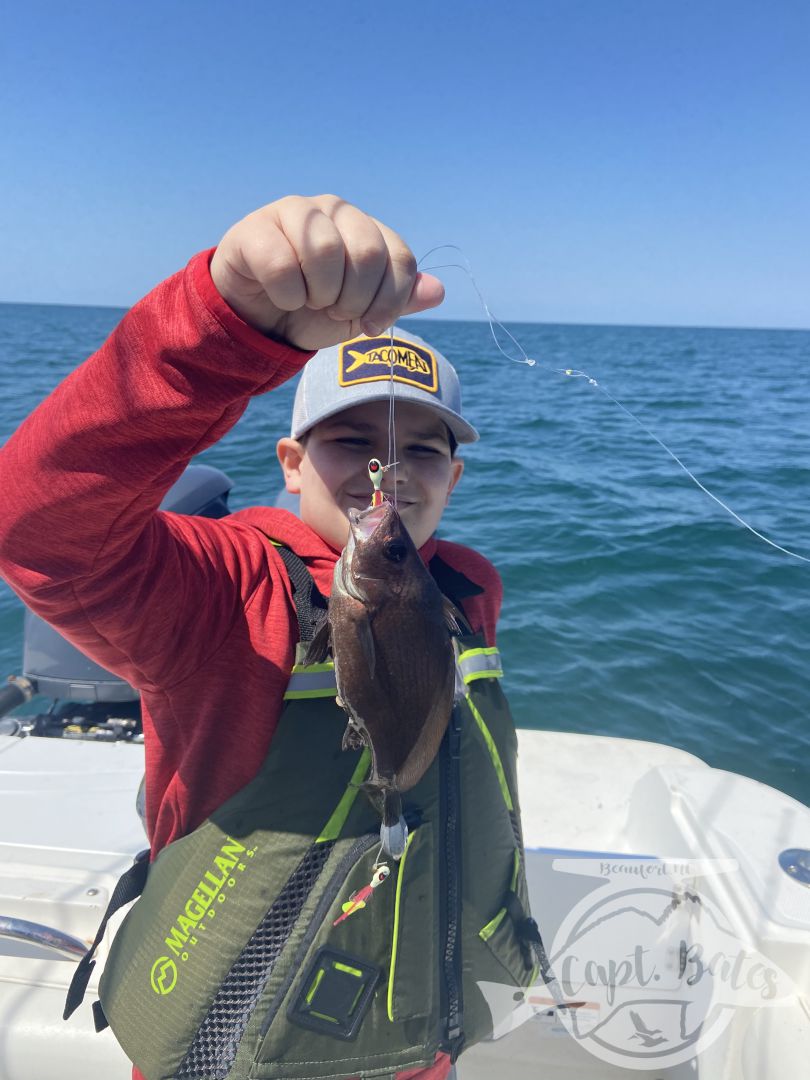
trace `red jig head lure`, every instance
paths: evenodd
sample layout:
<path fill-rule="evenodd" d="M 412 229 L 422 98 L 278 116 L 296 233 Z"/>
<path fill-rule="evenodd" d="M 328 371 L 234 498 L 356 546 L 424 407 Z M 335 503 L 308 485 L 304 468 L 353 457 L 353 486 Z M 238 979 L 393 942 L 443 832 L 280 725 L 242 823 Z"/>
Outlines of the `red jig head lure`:
<path fill-rule="evenodd" d="M 385 500 L 385 496 L 381 489 L 381 486 L 384 475 L 388 470 L 400 462 L 393 462 L 384 466 L 378 459 L 374 458 L 368 462 L 368 475 L 373 487 L 371 506 L 376 507 L 382 504 Z"/>
<path fill-rule="evenodd" d="M 355 912 L 364 908 L 372 896 L 374 890 L 387 879 L 390 873 L 390 868 L 384 863 L 375 868 L 369 884 L 352 894 L 348 900 L 342 904 L 342 913 L 333 923 L 334 927 Z"/>
<path fill-rule="evenodd" d="M 375 507 L 381 505 L 383 501 L 383 494 L 381 490 L 381 485 L 385 470 L 381 463 L 378 459 L 370 459 L 368 466 L 368 474 L 373 486 L 373 492 L 370 506 Z"/>

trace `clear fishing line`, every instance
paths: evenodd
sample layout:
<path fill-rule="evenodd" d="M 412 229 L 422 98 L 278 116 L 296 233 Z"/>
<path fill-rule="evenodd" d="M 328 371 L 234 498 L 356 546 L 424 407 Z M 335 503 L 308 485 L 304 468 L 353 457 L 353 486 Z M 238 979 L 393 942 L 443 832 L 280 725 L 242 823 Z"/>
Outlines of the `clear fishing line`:
<path fill-rule="evenodd" d="M 532 367 L 536 365 L 536 361 L 529 357 L 519 342 L 502 323 L 493 316 L 481 291 L 478 286 L 466 256 L 460 247 L 454 244 L 443 244 L 430 249 L 420 260 L 420 264 L 436 251 L 450 249 L 457 252 L 467 265 L 453 263 L 426 268 L 426 272 L 439 269 L 456 268 L 463 270 L 467 275 L 487 316 L 494 343 L 499 350 L 507 359 Z M 393 469 L 393 498 L 395 510 L 398 506 L 397 497 L 397 476 L 396 417 L 396 405 L 394 363 L 395 350 L 394 325 L 389 328 L 391 355 L 389 361 L 390 372 L 389 383 L 388 448 L 387 463 L 383 470 Z M 495 331 L 496 323 L 521 353 L 519 358 L 511 356 L 502 348 Z"/>
<path fill-rule="evenodd" d="M 497 349 L 510 361 L 533 367 L 536 363 L 510 331 L 492 314 L 476 281 L 468 260 L 459 246 L 455 244 L 442 244 L 430 249 L 419 261 L 419 265 L 423 272 L 452 268 L 460 269 L 467 275 L 481 303 L 488 320 L 491 334 Z M 568 368 L 557 368 L 543 360 L 544 366 L 554 373 L 567 377 L 584 379 L 618 407 L 667 453 L 695 484 L 703 492 L 740 524 L 757 538 L 785 555 L 805 563 L 810 563 L 810 559 L 777 543 L 753 527 L 721 499 L 705 486 L 673 451 L 629 409 L 611 394 L 593 377 L 583 370 Z M 452 250 L 459 253 L 465 264 L 449 263 L 422 268 L 420 264 L 431 255 L 440 250 Z M 500 344 L 495 329 L 497 325 L 520 352 L 520 357 L 511 356 Z"/>
<path fill-rule="evenodd" d="M 393 469 L 393 494 L 394 508 L 398 510 L 397 473 L 397 459 L 395 405 L 395 361 L 394 328 L 393 324 L 390 328 L 390 350 L 389 409 L 388 432 L 388 455 L 385 470 Z"/>
<path fill-rule="evenodd" d="M 711 491 L 696 477 L 676 454 L 636 416 L 594 379 L 585 372 L 568 369 L 562 373 L 570 376 L 586 378 L 591 386 L 595 387 L 637 424 L 648 435 L 657 442 L 697 486 L 703 492 L 727 512 L 741 525 L 756 537 L 777 550 L 791 557 L 810 564 L 810 558 L 806 557 L 780 545 L 755 529 L 720 498 Z"/>
<path fill-rule="evenodd" d="M 532 367 L 536 365 L 536 361 L 530 358 L 519 342 L 501 322 L 493 316 L 479 287 L 472 272 L 470 264 L 461 248 L 454 244 L 441 244 L 431 249 L 420 258 L 419 264 L 437 251 L 444 250 L 453 250 L 459 253 L 465 265 L 458 263 L 451 263 L 424 268 L 423 272 L 431 272 L 435 270 L 450 268 L 460 269 L 466 273 L 488 318 L 490 330 L 495 344 L 501 353 L 509 360 Z M 519 358 L 511 356 L 502 348 L 495 332 L 495 325 L 499 326 L 504 333 L 508 337 L 521 353 Z"/>

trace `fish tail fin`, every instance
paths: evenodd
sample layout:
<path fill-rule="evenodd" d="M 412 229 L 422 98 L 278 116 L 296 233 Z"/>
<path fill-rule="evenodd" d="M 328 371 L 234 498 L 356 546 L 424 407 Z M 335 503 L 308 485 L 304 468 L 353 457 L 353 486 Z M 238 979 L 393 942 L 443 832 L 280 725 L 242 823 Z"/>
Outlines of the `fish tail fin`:
<path fill-rule="evenodd" d="M 383 813 L 382 811 L 383 823 L 386 826 L 392 826 L 398 823 L 402 815 L 402 804 L 399 792 L 392 790 L 386 790 L 384 794 Z"/>
<path fill-rule="evenodd" d="M 408 828 L 402 813 L 401 798 L 398 792 L 386 790 L 384 799 L 383 814 L 383 819 L 380 830 L 380 838 L 384 850 L 389 857 L 398 861 L 402 856 L 405 850 L 408 834 Z"/>

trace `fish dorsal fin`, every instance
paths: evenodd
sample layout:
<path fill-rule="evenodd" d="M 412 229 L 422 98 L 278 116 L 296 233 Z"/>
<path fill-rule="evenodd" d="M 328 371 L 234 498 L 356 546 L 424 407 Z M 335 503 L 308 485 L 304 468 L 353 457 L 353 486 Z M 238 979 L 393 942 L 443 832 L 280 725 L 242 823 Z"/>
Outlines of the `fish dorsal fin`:
<path fill-rule="evenodd" d="M 442 598 L 442 611 L 445 624 L 450 633 L 455 636 L 461 636 L 462 632 L 461 625 L 466 622 L 457 607 L 448 597 L 443 595 Z"/>

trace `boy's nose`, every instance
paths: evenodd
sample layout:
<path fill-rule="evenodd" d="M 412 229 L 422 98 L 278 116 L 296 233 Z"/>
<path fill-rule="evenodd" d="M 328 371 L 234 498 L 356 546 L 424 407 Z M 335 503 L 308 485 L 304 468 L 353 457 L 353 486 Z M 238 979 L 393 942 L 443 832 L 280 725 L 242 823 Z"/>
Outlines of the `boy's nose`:
<path fill-rule="evenodd" d="M 393 492 L 395 486 L 400 487 L 408 480 L 408 471 L 407 466 L 404 462 L 394 458 L 395 464 L 393 464 L 385 471 L 382 483 L 382 489 L 387 492 Z"/>

